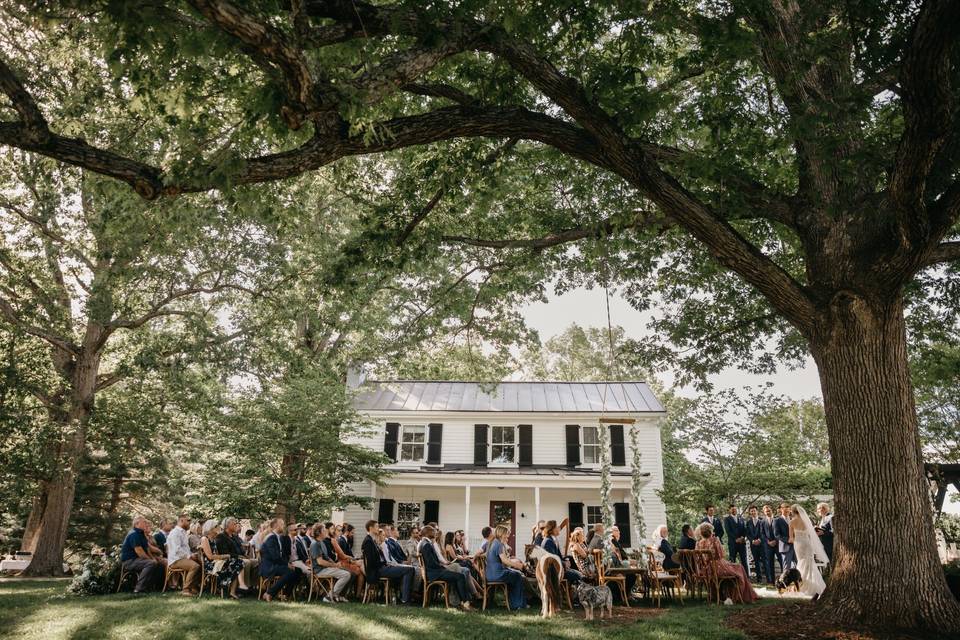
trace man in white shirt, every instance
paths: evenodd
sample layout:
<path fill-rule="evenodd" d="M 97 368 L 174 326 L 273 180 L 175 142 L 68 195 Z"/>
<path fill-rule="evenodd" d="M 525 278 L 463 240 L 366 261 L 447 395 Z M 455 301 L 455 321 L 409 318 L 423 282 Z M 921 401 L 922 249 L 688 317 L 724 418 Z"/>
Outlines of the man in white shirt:
<path fill-rule="evenodd" d="M 187 596 L 196 595 L 199 590 L 199 575 L 200 565 L 192 559 L 188 540 L 189 538 L 190 517 L 185 514 L 179 514 L 176 526 L 167 534 L 166 543 L 167 560 L 169 569 L 182 569 L 186 571 L 183 585 L 182 594 Z"/>

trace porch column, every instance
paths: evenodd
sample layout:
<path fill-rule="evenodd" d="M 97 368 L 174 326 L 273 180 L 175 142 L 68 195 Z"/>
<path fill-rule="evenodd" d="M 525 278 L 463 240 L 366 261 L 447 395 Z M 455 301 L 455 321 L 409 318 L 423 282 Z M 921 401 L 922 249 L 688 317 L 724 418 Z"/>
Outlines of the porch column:
<path fill-rule="evenodd" d="M 465 485 L 465 514 L 464 535 L 465 539 L 464 543 L 467 548 L 471 548 L 470 543 L 470 514 L 471 492 L 471 485 Z"/>
<path fill-rule="evenodd" d="M 540 487 L 535 485 L 534 490 L 535 512 L 535 524 L 539 522 L 540 518 Z"/>

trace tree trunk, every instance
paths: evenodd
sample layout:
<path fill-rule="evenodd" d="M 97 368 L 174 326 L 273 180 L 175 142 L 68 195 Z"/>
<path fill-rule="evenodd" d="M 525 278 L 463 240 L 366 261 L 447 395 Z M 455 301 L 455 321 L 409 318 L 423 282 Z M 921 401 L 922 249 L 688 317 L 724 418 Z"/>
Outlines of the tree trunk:
<path fill-rule="evenodd" d="M 39 494 L 33 497 L 32 501 L 31 510 L 27 520 L 21 542 L 21 551 L 33 553 L 36 547 L 36 538 L 42 519 L 42 514 L 46 507 L 47 497 L 47 490 L 45 482 L 41 482 L 38 488 Z"/>
<path fill-rule="evenodd" d="M 810 343 L 819 369 L 829 434 L 833 483 L 836 499 L 834 523 L 836 534 L 830 584 L 817 605 L 821 616 L 841 624 L 871 623 L 879 626 L 937 630 L 941 632 L 960 629 L 960 606 L 948 590 L 936 549 L 930 498 L 924 477 L 917 418 L 909 372 L 902 299 L 873 302 L 845 293 L 838 294 Z"/>

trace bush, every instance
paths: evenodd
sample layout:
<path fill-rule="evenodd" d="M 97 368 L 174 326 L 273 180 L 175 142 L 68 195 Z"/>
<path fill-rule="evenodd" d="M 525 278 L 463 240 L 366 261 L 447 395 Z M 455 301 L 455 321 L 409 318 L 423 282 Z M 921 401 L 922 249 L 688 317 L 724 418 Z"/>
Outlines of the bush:
<path fill-rule="evenodd" d="M 121 571 L 120 552 L 119 544 L 103 555 L 91 555 L 83 564 L 80 571 L 76 574 L 67 589 L 68 594 L 79 596 L 100 595 L 115 592 Z"/>

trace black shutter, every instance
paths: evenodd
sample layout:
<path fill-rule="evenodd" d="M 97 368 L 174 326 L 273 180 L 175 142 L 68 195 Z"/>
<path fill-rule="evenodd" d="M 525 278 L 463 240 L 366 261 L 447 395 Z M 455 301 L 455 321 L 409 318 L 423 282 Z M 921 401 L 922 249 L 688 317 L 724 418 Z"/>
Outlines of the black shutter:
<path fill-rule="evenodd" d="M 620 539 L 621 543 L 625 548 L 631 546 L 631 527 L 629 513 L 629 507 L 628 503 L 614 503 L 614 522 L 620 530 Z"/>
<path fill-rule="evenodd" d="M 566 425 L 566 458 L 567 466 L 574 467 L 580 465 L 580 429 L 579 425 Z"/>
<path fill-rule="evenodd" d="M 568 502 L 569 530 L 571 531 L 578 527 L 584 527 L 584 503 L 578 502 Z"/>
<path fill-rule="evenodd" d="M 488 450 L 488 433 L 489 425 L 483 424 L 476 424 L 475 430 L 474 464 L 478 466 L 487 466 L 488 458 L 487 452 Z"/>
<path fill-rule="evenodd" d="M 518 439 L 519 452 L 518 461 L 518 466 L 532 466 L 532 425 L 518 425 L 519 434 Z"/>
<path fill-rule="evenodd" d="M 441 453 L 443 425 L 437 423 L 429 424 L 429 431 L 426 463 L 438 465 L 441 464 Z"/>
<path fill-rule="evenodd" d="M 395 500 L 391 499 L 382 498 L 379 500 L 378 515 L 377 517 L 378 523 L 385 524 L 392 524 L 394 521 L 393 517 Z"/>
<path fill-rule="evenodd" d="M 613 424 L 609 426 L 609 431 L 611 446 L 611 466 L 625 466 L 626 462 L 625 456 L 624 425 Z"/>
<path fill-rule="evenodd" d="M 399 435 L 399 423 L 386 423 L 386 432 L 384 444 L 384 452 L 393 462 L 397 462 L 397 451 Z"/>
<path fill-rule="evenodd" d="M 439 501 L 435 500 L 426 500 L 424 503 L 424 508 L 423 523 L 436 523 L 439 519 Z"/>

